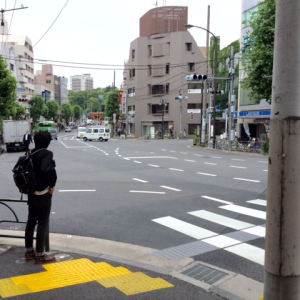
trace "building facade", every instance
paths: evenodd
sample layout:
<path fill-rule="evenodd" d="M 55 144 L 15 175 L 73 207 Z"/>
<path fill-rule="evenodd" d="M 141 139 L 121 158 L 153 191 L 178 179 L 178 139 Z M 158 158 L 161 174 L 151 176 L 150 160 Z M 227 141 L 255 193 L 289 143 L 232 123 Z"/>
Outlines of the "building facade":
<path fill-rule="evenodd" d="M 247 63 L 244 55 L 245 51 L 245 48 L 249 46 L 249 42 L 247 36 L 247 32 L 251 32 L 251 28 L 249 25 L 249 21 L 252 13 L 258 10 L 258 4 L 262 0 L 243 0 L 242 11 L 241 41 L 241 63 L 239 80 L 240 82 L 239 88 L 238 107 L 239 115 L 237 127 L 237 135 L 243 138 L 248 136 L 263 139 L 267 136 L 269 129 L 270 120 L 271 112 L 271 106 L 265 99 L 261 99 L 259 103 L 249 98 L 248 91 L 243 88 L 241 83 L 248 77 L 243 68 L 243 64 Z"/>
<path fill-rule="evenodd" d="M 67 101 L 67 86 L 66 81 L 68 81 L 66 78 L 57 76 L 53 74 L 53 66 L 51 65 L 42 65 L 42 70 L 38 70 L 36 73 L 35 78 L 35 84 L 38 86 L 42 86 L 46 88 L 46 90 L 48 90 L 52 91 L 51 95 L 51 100 L 54 100 L 60 105 Z"/>
<path fill-rule="evenodd" d="M 78 92 L 78 91 L 91 90 L 93 89 L 93 79 L 90 75 L 92 74 L 85 74 L 81 75 L 75 75 L 70 77 L 70 90 L 72 90 Z"/>
<path fill-rule="evenodd" d="M 204 74 L 206 67 L 206 60 L 193 38 L 186 28 L 188 16 L 188 7 L 180 6 L 165 6 L 152 9 L 140 18 L 140 36 L 130 43 L 129 58 L 125 63 L 123 89 L 126 95 L 127 111 L 122 113 L 127 114 L 127 131 L 137 137 L 147 137 L 154 138 L 156 133 L 162 130 L 164 134 L 170 133 L 170 128 L 179 135 L 185 129 L 188 135 L 193 135 L 195 128 L 199 133 L 201 120 L 200 110 L 202 97 L 199 91 L 199 83 L 187 83 L 186 74 Z M 182 113 L 180 117 L 180 101 L 175 99 L 181 94 L 184 98 L 188 96 L 188 100 L 182 100 Z"/>

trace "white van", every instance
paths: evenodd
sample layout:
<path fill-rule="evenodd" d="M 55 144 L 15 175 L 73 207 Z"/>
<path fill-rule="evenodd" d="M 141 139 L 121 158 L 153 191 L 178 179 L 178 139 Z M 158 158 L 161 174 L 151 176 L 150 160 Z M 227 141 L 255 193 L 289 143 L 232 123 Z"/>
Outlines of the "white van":
<path fill-rule="evenodd" d="M 110 137 L 110 129 L 106 127 L 98 127 L 96 128 L 88 128 L 85 133 L 83 137 L 84 142 L 85 141 L 90 140 L 88 141 L 96 140 L 103 141 L 108 141 L 108 140 Z"/>
<path fill-rule="evenodd" d="M 86 127 L 78 127 L 77 132 L 77 138 L 83 138 L 86 131 Z"/>

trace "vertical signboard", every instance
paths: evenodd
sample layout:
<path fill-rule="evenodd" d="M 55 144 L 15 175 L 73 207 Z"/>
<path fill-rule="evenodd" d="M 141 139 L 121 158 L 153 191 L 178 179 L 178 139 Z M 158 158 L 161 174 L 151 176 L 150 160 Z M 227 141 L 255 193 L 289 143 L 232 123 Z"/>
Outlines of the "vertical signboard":
<path fill-rule="evenodd" d="M 119 104 L 121 107 L 122 103 L 122 98 L 123 92 L 121 89 L 119 92 Z"/>
<path fill-rule="evenodd" d="M 126 109 L 127 105 L 126 92 L 123 92 L 122 95 L 122 114 L 126 114 L 127 113 Z"/>

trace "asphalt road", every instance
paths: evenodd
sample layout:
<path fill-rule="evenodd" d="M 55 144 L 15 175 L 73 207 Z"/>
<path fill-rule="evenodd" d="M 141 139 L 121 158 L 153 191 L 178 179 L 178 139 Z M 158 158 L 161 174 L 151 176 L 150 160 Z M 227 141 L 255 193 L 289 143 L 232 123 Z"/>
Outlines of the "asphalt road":
<path fill-rule="evenodd" d="M 49 149 L 53 151 L 57 167 L 58 180 L 54 197 L 51 218 L 51 232 L 94 237 L 149 247 L 161 250 L 157 255 L 170 255 L 166 249 L 175 252 L 180 256 L 192 256 L 197 259 L 244 275 L 263 282 L 263 268 L 264 236 L 263 232 L 265 205 L 267 184 L 267 157 L 256 154 L 235 153 L 193 148 L 191 140 L 125 140 L 111 139 L 107 142 L 86 142 L 76 139 L 75 133 L 62 133 L 58 141 L 52 141 Z M 5 153 L 0 156 L 0 180 L 1 198 L 18 198 L 19 194 L 13 182 L 11 171 L 21 153 Z M 191 255 L 189 253 L 200 240 L 204 240 L 211 246 L 215 247 L 204 252 L 197 250 Z M 21 219 L 26 220 L 27 208 L 14 207 Z M 24 227 L 2 223 L 0 229 L 20 229 Z M 0 219 L 8 218 L 9 211 L 1 206 Z M 236 246 L 236 238 L 245 242 Z M 231 232 L 239 236 L 230 236 Z"/>

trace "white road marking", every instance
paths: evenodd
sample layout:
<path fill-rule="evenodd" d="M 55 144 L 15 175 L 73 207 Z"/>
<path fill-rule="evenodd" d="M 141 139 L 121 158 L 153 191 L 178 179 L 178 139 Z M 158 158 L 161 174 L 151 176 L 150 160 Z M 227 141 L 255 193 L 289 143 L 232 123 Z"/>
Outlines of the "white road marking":
<path fill-rule="evenodd" d="M 232 253 L 245 258 L 261 265 L 265 265 L 264 264 L 265 251 L 263 249 L 244 243 L 241 244 L 229 247 L 224 249 L 225 250 Z"/>
<path fill-rule="evenodd" d="M 197 172 L 197 174 L 201 175 L 210 176 L 214 177 L 217 176 L 217 175 L 205 173 Z"/>
<path fill-rule="evenodd" d="M 253 227 L 241 230 L 241 231 L 251 234 L 262 237 L 265 237 L 266 232 L 266 228 L 261 226 L 257 226 Z"/>
<path fill-rule="evenodd" d="M 194 160 L 184 159 L 184 161 L 191 162 L 196 162 Z"/>
<path fill-rule="evenodd" d="M 124 158 L 123 156 L 123 159 L 127 160 L 131 160 L 128 158 Z"/>
<path fill-rule="evenodd" d="M 148 166 L 156 167 L 160 167 L 158 165 L 148 164 Z"/>
<path fill-rule="evenodd" d="M 268 170 L 263 170 L 264 172 L 268 172 Z"/>
<path fill-rule="evenodd" d="M 250 182 L 254 182 L 258 183 L 261 181 L 248 179 L 240 178 L 232 178 L 235 180 L 246 181 Z"/>
<path fill-rule="evenodd" d="M 236 205 L 227 205 L 223 206 L 220 206 L 220 208 L 235 212 L 236 213 L 242 214 L 257 218 L 265 220 L 266 218 L 266 212 L 249 208 Z"/>
<path fill-rule="evenodd" d="M 211 197 L 207 196 L 200 196 L 203 198 L 214 201 L 228 204 L 232 204 L 232 202 L 227 201 Z"/>
<path fill-rule="evenodd" d="M 218 165 L 215 163 L 204 162 L 204 164 L 211 165 Z"/>
<path fill-rule="evenodd" d="M 234 166 L 228 166 L 232 168 L 246 169 L 246 167 Z"/>
<path fill-rule="evenodd" d="M 160 186 L 160 187 L 164 188 L 175 191 L 180 191 L 182 190 L 178 189 L 166 186 Z"/>
<path fill-rule="evenodd" d="M 263 163 L 267 164 L 269 162 L 262 161 L 258 161 L 259 163 Z"/>
<path fill-rule="evenodd" d="M 250 203 L 263 206 L 267 206 L 267 202 L 266 200 L 258 199 L 253 199 L 255 200 L 250 200 L 246 202 Z"/>
<path fill-rule="evenodd" d="M 202 157 L 202 155 L 196 154 L 192 154 L 196 156 Z"/>
<path fill-rule="evenodd" d="M 221 157 L 209 156 L 212 158 L 221 159 Z"/>
<path fill-rule="evenodd" d="M 170 150 L 170 152 L 175 153 L 177 151 Z"/>
<path fill-rule="evenodd" d="M 246 161 L 243 159 L 232 159 L 230 160 L 239 161 Z"/>
<path fill-rule="evenodd" d="M 131 190 L 128 192 L 133 193 L 142 193 L 157 194 L 165 194 L 165 192 L 159 192 L 147 191 L 143 191 Z"/>
<path fill-rule="evenodd" d="M 142 162 L 138 161 L 133 161 L 133 162 L 141 164 L 139 163 L 143 163 Z"/>
<path fill-rule="evenodd" d="M 219 248 L 223 248 L 228 247 L 234 245 L 240 244 L 241 242 L 232 238 L 226 236 L 220 235 L 218 236 L 212 237 L 202 240 L 204 242 Z"/>
<path fill-rule="evenodd" d="M 169 168 L 169 170 L 179 171 L 183 172 L 181 171 L 185 171 L 184 170 L 172 168 Z"/>
<path fill-rule="evenodd" d="M 94 192 L 97 190 L 60 190 L 57 192 Z"/>
<path fill-rule="evenodd" d="M 216 223 L 224 226 L 238 230 L 244 229 L 255 225 L 245 222 L 244 222 L 237 220 L 207 211 L 203 210 L 200 210 L 196 211 L 188 212 L 188 214 Z"/>
<path fill-rule="evenodd" d="M 160 149 L 163 151 L 168 151 L 165 149 Z"/>
<path fill-rule="evenodd" d="M 148 181 L 143 180 L 136 178 L 132 178 L 132 180 L 139 181 L 139 182 L 148 183 Z"/>
<path fill-rule="evenodd" d="M 196 239 L 201 239 L 217 235 L 217 233 L 210 231 L 194 225 L 188 223 L 172 217 L 170 216 L 166 216 L 168 217 L 165 217 L 154 219 L 152 221 L 172 229 L 179 232 L 187 235 L 192 237 Z"/>
<path fill-rule="evenodd" d="M 165 158 L 174 159 L 178 159 L 178 158 L 166 156 L 146 156 L 144 157 L 127 157 L 125 158 L 132 159 L 141 159 L 156 158 Z"/>
<path fill-rule="evenodd" d="M 179 152 L 182 154 L 186 154 L 188 153 L 183 152 Z"/>

